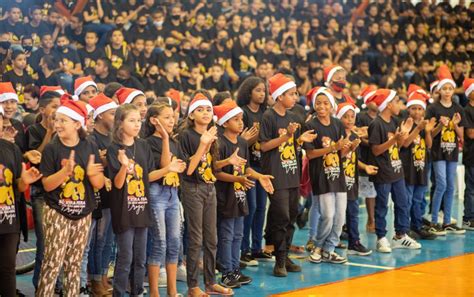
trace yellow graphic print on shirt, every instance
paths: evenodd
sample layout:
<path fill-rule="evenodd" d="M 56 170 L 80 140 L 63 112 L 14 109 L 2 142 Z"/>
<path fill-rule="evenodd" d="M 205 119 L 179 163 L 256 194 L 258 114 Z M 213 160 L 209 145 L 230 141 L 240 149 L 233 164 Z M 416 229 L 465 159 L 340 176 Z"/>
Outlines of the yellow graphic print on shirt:
<path fill-rule="evenodd" d="M 15 207 L 15 203 L 13 185 L 13 175 L 12 171 L 8 168 L 1 164 L 0 165 L 0 224 L 7 222 L 8 224 L 12 224 L 13 220 L 16 216 Z"/>
<path fill-rule="evenodd" d="M 421 171 L 424 170 L 425 165 L 426 147 L 425 140 L 418 135 L 413 142 L 412 153 L 413 164 L 417 171 Z"/>
<path fill-rule="evenodd" d="M 456 141 L 456 134 L 454 128 L 454 124 L 452 120 L 449 122 L 448 126 L 443 126 L 441 133 L 441 141 L 440 146 L 443 152 L 450 154 L 455 150 L 457 144 Z"/>
<path fill-rule="evenodd" d="M 132 159 L 127 170 L 126 180 L 127 184 L 127 203 L 129 212 L 133 212 L 137 215 L 144 211 L 145 207 L 148 202 L 147 198 L 145 194 L 145 188 L 143 180 L 143 169 L 137 162 L 136 164 Z"/>
<path fill-rule="evenodd" d="M 239 182 L 235 182 L 233 183 L 234 187 L 235 197 L 239 203 L 244 203 L 245 201 L 246 195 L 244 186 L 240 183 Z M 239 166 L 241 167 L 233 165 L 233 175 L 236 176 L 242 176 L 245 172 L 245 165 Z"/>
<path fill-rule="evenodd" d="M 291 171 L 292 175 L 296 173 L 297 165 L 296 154 L 294 144 L 294 137 L 292 137 L 286 142 L 282 142 L 284 143 L 280 144 L 278 149 L 280 153 L 280 157 L 281 163 L 282 166 L 285 170 L 287 174 Z M 279 129 L 279 132 L 278 130 L 280 136 L 284 135 L 288 132 L 287 131 L 286 129 Z"/>
<path fill-rule="evenodd" d="M 331 152 L 329 153 L 324 155 L 323 158 L 323 165 L 324 173 L 325 173 L 328 180 L 333 181 L 338 178 L 339 178 L 340 174 L 340 161 L 339 156 L 337 152 Z M 323 137 L 322 138 L 322 146 L 325 148 L 330 147 L 335 145 L 334 141 L 329 138 L 330 137 L 325 136 Z"/>
<path fill-rule="evenodd" d="M 175 172 L 170 172 L 166 174 L 163 179 L 163 184 L 164 186 L 177 187 L 180 185 L 179 179 L 179 175 Z M 172 158 L 172 161 L 176 159 L 176 158 L 174 155 Z"/>
<path fill-rule="evenodd" d="M 86 205 L 85 198 L 85 188 L 84 183 L 85 171 L 80 165 L 76 164 L 73 169 L 73 173 L 61 186 L 60 198 L 58 203 L 62 211 L 72 214 L 81 214 Z M 63 163 L 68 160 L 65 159 L 61 162 Z"/>
<path fill-rule="evenodd" d="M 399 153 L 399 149 L 397 143 L 396 143 L 391 146 L 390 147 L 388 151 L 389 152 L 389 156 L 392 167 L 395 173 L 400 173 L 402 168 L 402 163 L 400 159 Z M 388 138 L 392 137 L 394 134 L 390 132 L 388 134 Z"/>
<path fill-rule="evenodd" d="M 349 152 L 343 164 L 345 178 L 347 190 L 350 191 L 355 183 L 356 155 L 357 154 L 353 152 Z"/>
<path fill-rule="evenodd" d="M 259 141 L 257 140 L 251 147 L 251 152 L 254 157 L 256 160 L 260 160 L 261 156 L 261 145 Z"/>
<path fill-rule="evenodd" d="M 16 83 L 14 87 L 18 97 L 20 105 L 24 103 L 24 91 L 25 87 L 24 85 L 20 83 Z"/>
<path fill-rule="evenodd" d="M 198 172 L 205 183 L 213 183 L 216 181 L 216 177 L 214 175 L 212 171 L 212 155 L 208 152 L 202 156 L 200 161 L 200 165 L 198 168 Z"/>

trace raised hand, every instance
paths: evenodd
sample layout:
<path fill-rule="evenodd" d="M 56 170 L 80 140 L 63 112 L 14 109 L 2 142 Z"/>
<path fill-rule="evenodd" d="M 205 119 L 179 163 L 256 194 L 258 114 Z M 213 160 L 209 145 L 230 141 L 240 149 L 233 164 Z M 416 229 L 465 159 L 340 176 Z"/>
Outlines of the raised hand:
<path fill-rule="evenodd" d="M 412 128 L 414 123 L 412 118 L 410 117 L 409 116 L 400 126 L 400 132 L 403 134 L 408 134 L 411 130 Z"/>
<path fill-rule="evenodd" d="M 351 142 L 351 149 L 354 150 L 360 145 L 361 141 L 361 139 L 359 138 L 356 139 Z"/>
<path fill-rule="evenodd" d="M 427 132 L 431 132 L 435 127 L 437 123 L 436 118 L 432 117 L 427 123 L 425 127 L 425 131 Z"/>
<path fill-rule="evenodd" d="M 234 152 L 228 159 L 229 163 L 235 166 L 239 167 L 244 165 L 248 162 L 245 159 L 238 156 L 239 148 L 237 148 Z"/>
<path fill-rule="evenodd" d="M 441 116 L 439 121 L 440 121 L 441 124 L 446 127 L 447 126 L 449 125 L 450 118 L 443 116 Z"/>
<path fill-rule="evenodd" d="M 69 157 L 66 162 L 66 163 L 64 167 L 68 176 L 72 176 L 73 175 L 73 171 L 76 163 L 75 162 L 75 151 L 73 150 L 71 150 Z"/>
<path fill-rule="evenodd" d="M 378 167 L 371 165 L 366 165 L 365 170 L 368 175 L 376 175 L 378 172 Z"/>
<path fill-rule="evenodd" d="M 34 167 L 32 167 L 27 170 L 26 167 L 25 163 L 22 162 L 22 165 L 21 178 L 24 184 L 28 185 L 33 183 L 39 180 L 42 176 L 42 175 L 38 169 Z"/>
<path fill-rule="evenodd" d="M 258 179 L 261 185 L 267 193 L 272 194 L 273 194 L 274 190 L 274 188 L 271 180 L 275 178 L 274 177 L 270 175 L 261 175 L 259 179 Z"/>
<path fill-rule="evenodd" d="M 163 126 L 159 120 L 157 120 L 158 125 L 155 126 L 156 130 L 159 134 L 163 140 L 168 139 L 169 139 L 169 135 L 168 133 Z"/>
<path fill-rule="evenodd" d="M 299 137 L 300 141 L 305 142 L 310 142 L 314 141 L 317 137 L 317 134 L 313 132 L 315 131 L 313 130 L 307 130 Z"/>
<path fill-rule="evenodd" d="M 350 147 L 350 142 L 348 137 L 344 138 L 342 135 L 341 137 L 336 144 L 336 150 L 340 150 L 348 147 L 349 145 Z"/>
<path fill-rule="evenodd" d="M 427 124 L 428 124 L 429 121 L 427 120 L 421 120 L 417 126 L 418 127 L 420 131 L 425 129 Z"/>
<path fill-rule="evenodd" d="M 87 171 L 87 175 L 90 177 L 95 176 L 102 173 L 104 170 L 104 168 L 102 164 L 100 163 L 95 163 L 95 157 L 92 153 L 89 157 L 89 158 L 86 171 Z"/>
<path fill-rule="evenodd" d="M 293 136 L 293 135 L 299 127 L 300 126 L 299 124 L 295 122 L 291 122 L 291 124 L 290 122 L 287 128 L 287 133 L 289 137 Z"/>
<path fill-rule="evenodd" d="M 240 180 L 239 183 L 242 184 L 243 187 L 248 190 L 249 189 L 254 187 L 255 185 L 255 181 L 254 181 L 249 178 L 250 176 L 250 174 L 248 174 L 240 176 Z"/>
<path fill-rule="evenodd" d="M 169 163 L 168 168 L 168 169 L 170 172 L 181 173 L 186 169 L 186 163 L 182 160 L 178 159 L 174 159 Z"/>
<path fill-rule="evenodd" d="M 127 168 L 129 167 L 130 161 L 125 152 L 125 150 L 121 149 L 122 150 L 118 150 L 118 160 L 122 166 L 126 167 Z"/>
<path fill-rule="evenodd" d="M 31 151 L 27 151 L 24 155 L 24 157 L 28 159 L 28 161 L 35 165 L 40 163 L 41 161 L 41 156 L 42 156 L 40 152 L 36 150 L 29 150 Z"/>
<path fill-rule="evenodd" d="M 259 128 L 255 125 L 250 128 L 245 128 L 242 132 L 240 136 L 247 141 L 248 141 L 251 139 L 252 139 L 257 136 L 259 132 Z"/>
<path fill-rule="evenodd" d="M 461 115 L 459 113 L 455 113 L 453 116 L 452 120 L 454 125 L 458 125 L 461 121 Z"/>
<path fill-rule="evenodd" d="M 200 139 L 201 143 L 205 144 L 206 145 L 210 144 L 216 140 L 217 140 L 217 128 L 214 126 L 202 134 Z"/>

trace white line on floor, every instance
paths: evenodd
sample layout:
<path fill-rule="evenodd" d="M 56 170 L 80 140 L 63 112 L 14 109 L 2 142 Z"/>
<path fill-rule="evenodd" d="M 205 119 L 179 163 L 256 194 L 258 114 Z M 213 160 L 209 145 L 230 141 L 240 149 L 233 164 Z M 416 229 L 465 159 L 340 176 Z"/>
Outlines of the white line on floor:
<path fill-rule="evenodd" d="M 375 265 L 365 264 L 350 262 L 346 262 L 344 265 L 356 266 L 368 268 L 380 269 L 387 270 L 391 270 L 395 268 L 396 267 L 385 266 L 381 266 Z"/>

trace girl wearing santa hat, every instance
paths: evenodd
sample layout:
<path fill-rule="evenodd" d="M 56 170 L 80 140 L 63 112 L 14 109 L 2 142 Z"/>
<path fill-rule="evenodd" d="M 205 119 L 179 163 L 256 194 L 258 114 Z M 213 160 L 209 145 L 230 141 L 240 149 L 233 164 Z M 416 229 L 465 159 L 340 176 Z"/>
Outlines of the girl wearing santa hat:
<path fill-rule="evenodd" d="M 458 143 L 458 139 L 463 139 L 464 129 L 463 111 L 460 105 L 452 101 L 456 86 L 448 67 L 445 65 L 441 65 L 438 70 L 438 83 L 436 88 L 440 95 L 439 100 L 427 107 L 426 118 L 430 119 L 434 117 L 439 124 L 431 132 L 433 139 L 431 154 L 433 165 L 433 172 L 436 182 L 434 194 L 432 199 L 431 212 L 432 217 L 430 231 L 437 235 L 446 235 L 447 233 L 458 234 L 462 234 L 466 232 L 451 222 L 451 211 L 453 202 L 455 178 L 459 152 Z M 443 222 L 438 222 L 438 215 L 441 205 L 443 201 Z"/>
<path fill-rule="evenodd" d="M 463 150 L 463 163 L 465 166 L 465 184 L 466 186 L 464 196 L 464 206 L 463 227 L 464 229 L 474 231 L 474 78 L 468 78 L 463 81 L 463 86 L 468 103 L 464 109 L 466 124 L 464 127 L 464 132 L 465 136 Z"/>
<path fill-rule="evenodd" d="M 217 234 L 217 211 L 216 190 L 214 184 L 216 180 L 212 166 L 212 162 L 217 158 L 217 129 L 213 124 L 213 112 L 211 100 L 202 93 L 197 92 L 188 106 L 186 123 L 180 135 L 179 142 L 179 158 L 187 161 L 187 169 L 183 175 L 181 187 L 182 195 L 182 201 L 185 212 L 188 231 L 187 272 L 188 296 L 205 296 L 204 292 L 199 288 L 199 263 L 200 255 L 204 245 L 203 257 L 205 290 L 207 294 L 233 295 L 233 290 L 216 284 L 215 273 Z"/>
<path fill-rule="evenodd" d="M 137 89 L 122 87 L 121 88 L 117 90 L 116 95 L 120 105 L 127 104 L 131 104 L 135 105 L 138 109 L 140 113 L 141 119 L 144 121 L 147 110 L 147 104 L 145 94 L 141 91 Z"/>
<path fill-rule="evenodd" d="M 62 266 L 66 280 L 64 284 L 65 295 L 75 296 L 79 294 L 81 263 L 91 223 L 91 212 L 95 209 L 94 189 L 101 189 L 104 184 L 103 166 L 101 165 L 97 146 L 86 138 L 85 130 L 87 114 L 86 103 L 64 99 L 56 112 L 54 127 L 57 135 L 45 147 L 41 158 L 40 170 L 43 175 L 42 181 L 45 192 L 44 198 L 43 221 L 45 249 L 38 288 L 36 292 L 36 296 L 53 296 L 57 276 Z"/>
<path fill-rule="evenodd" d="M 89 100 L 93 98 L 97 95 L 98 89 L 97 85 L 96 84 L 90 76 L 84 76 L 86 77 L 81 77 L 76 79 L 74 85 L 74 94 L 73 99 L 82 101 L 89 104 Z"/>

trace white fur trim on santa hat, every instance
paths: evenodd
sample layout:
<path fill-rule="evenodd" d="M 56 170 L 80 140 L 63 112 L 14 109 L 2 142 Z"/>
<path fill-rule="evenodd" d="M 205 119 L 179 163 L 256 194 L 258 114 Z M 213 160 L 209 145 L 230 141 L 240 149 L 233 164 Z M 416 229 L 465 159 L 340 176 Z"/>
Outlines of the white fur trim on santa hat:
<path fill-rule="evenodd" d="M 93 81 L 86 81 L 80 85 L 74 91 L 74 95 L 78 97 L 79 97 L 82 92 L 88 87 L 90 86 L 94 86 L 97 90 L 98 88 L 95 82 Z"/>
<path fill-rule="evenodd" d="M 8 100 L 17 100 L 15 101 L 19 102 L 18 95 L 15 93 L 4 93 L 0 94 L 0 102 L 4 102 Z"/>
<path fill-rule="evenodd" d="M 139 90 L 135 90 L 133 91 L 128 95 L 123 103 L 124 104 L 130 104 L 135 98 L 136 97 L 140 95 L 146 96 L 145 95 L 142 91 Z"/>
<path fill-rule="evenodd" d="M 474 83 L 470 85 L 465 92 L 466 97 L 468 98 L 470 94 L 474 91 Z"/>
<path fill-rule="evenodd" d="M 312 99 L 313 105 L 314 110 L 315 108 L 315 100 L 318 95 L 323 94 L 328 97 L 328 99 L 333 109 L 334 114 L 335 113 L 337 109 L 337 105 L 334 97 L 326 88 L 318 89 L 313 96 L 313 101 Z"/>
<path fill-rule="evenodd" d="M 390 90 L 390 92 L 388 96 L 382 103 L 380 106 L 378 106 L 379 111 L 382 112 L 387 107 L 388 103 L 390 103 L 396 96 L 396 91 L 392 90 Z"/>
<path fill-rule="evenodd" d="M 334 67 L 329 71 L 328 76 L 326 80 L 326 84 L 327 83 L 331 82 L 331 80 L 335 73 L 342 70 L 346 70 L 341 66 L 336 66 Z"/>
<path fill-rule="evenodd" d="M 226 113 L 221 119 L 218 119 L 217 123 L 219 126 L 223 126 L 222 125 L 233 117 L 241 113 L 243 113 L 243 110 L 239 107 L 235 107 L 235 108 Z"/>
<path fill-rule="evenodd" d="M 194 110 L 201 106 L 206 106 L 211 107 L 211 111 L 213 107 L 211 101 L 210 101 L 207 99 L 200 99 L 191 104 L 188 109 L 188 114 L 192 113 Z"/>
<path fill-rule="evenodd" d="M 367 94 L 363 97 L 363 101 L 365 105 L 367 101 L 374 93 L 375 95 L 376 90 L 375 90 L 373 91 L 372 91 Z"/>
<path fill-rule="evenodd" d="M 85 120 L 83 116 L 77 113 L 77 112 L 70 108 L 65 106 L 60 106 L 56 111 L 56 113 L 60 113 L 69 117 L 72 119 L 80 122 L 82 127 L 85 127 Z"/>
<path fill-rule="evenodd" d="M 436 88 L 438 91 L 441 90 L 441 89 L 444 85 L 448 83 L 452 85 L 454 89 L 455 87 L 456 89 L 456 84 L 452 79 L 446 78 L 447 79 L 443 79 L 437 84 Z"/>
<path fill-rule="evenodd" d="M 356 112 L 357 114 L 356 108 L 353 106 L 349 104 L 344 106 L 336 113 L 336 117 L 339 119 L 341 119 L 344 115 L 344 114 L 350 110 L 353 110 L 355 114 Z"/>
<path fill-rule="evenodd" d="M 294 81 L 291 81 L 287 82 L 281 86 L 276 90 L 272 93 L 272 98 L 275 100 L 277 100 L 278 97 L 288 90 L 294 87 L 296 87 L 296 85 Z"/>
<path fill-rule="evenodd" d="M 416 99 L 412 100 L 409 100 L 406 105 L 407 108 L 414 105 L 419 105 L 423 107 L 423 109 L 426 109 L 426 103 L 424 101 Z"/>
<path fill-rule="evenodd" d="M 103 105 L 94 110 L 93 119 L 95 120 L 97 116 L 109 110 L 116 108 L 118 108 L 118 105 L 114 102 L 110 102 L 108 103 Z"/>

